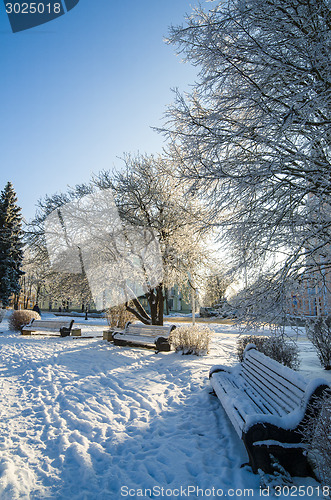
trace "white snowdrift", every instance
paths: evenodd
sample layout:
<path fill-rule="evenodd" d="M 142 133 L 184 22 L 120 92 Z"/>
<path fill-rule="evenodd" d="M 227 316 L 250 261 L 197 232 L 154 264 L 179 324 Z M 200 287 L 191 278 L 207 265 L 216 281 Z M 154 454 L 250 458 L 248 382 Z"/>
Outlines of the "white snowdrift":
<path fill-rule="evenodd" d="M 223 490 L 226 494 L 229 489 L 254 489 L 254 496 L 259 497 L 259 477 L 252 474 L 248 467 L 239 468 L 247 459 L 244 447 L 233 429 L 217 399 L 212 395 L 208 377 L 209 368 L 216 363 L 231 365 L 236 363 L 234 343 L 238 332 L 227 325 L 209 325 L 219 333 L 214 337 L 211 353 L 205 357 L 184 356 L 174 353 L 158 353 L 139 349 L 116 347 L 98 338 L 76 340 L 69 338 L 25 337 L 6 331 L 6 319 L 1 324 L 0 346 L 2 363 L 0 370 L 0 500 L 32 499 L 109 500 L 125 498 L 149 497 L 149 489 L 158 488 L 154 492 L 164 492 L 164 497 L 183 498 L 191 485 L 190 499 L 202 497 L 193 488 Z M 101 334 L 103 327 L 98 319 L 82 322 L 83 334 Z M 317 359 L 312 349 L 308 358 L 306 349 L 307 364 L 314 365 L 315 373 L 319 371 Z M 316 481 L 309 479 L 296 479 L 296 484 L 317 486 Z M 302 341 L 303 348 L 308 345 L 307 341 Z"/>

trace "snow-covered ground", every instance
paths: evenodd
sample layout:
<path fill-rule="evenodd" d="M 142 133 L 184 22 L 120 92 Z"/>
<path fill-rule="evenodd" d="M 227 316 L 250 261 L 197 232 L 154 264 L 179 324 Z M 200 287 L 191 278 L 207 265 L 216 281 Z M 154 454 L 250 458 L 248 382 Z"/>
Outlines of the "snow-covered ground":
<path fill-rule="evenodd" d="M 238 438 L 217 399 L 211 394 L 208 373 L 213 364 L 236 364 L 235 345 L 238 331 L 229 325 L 210 324 L 215 331 L 210 354 L 204 357 L 182 356 L 173 352 L 156 354 L 148 350 L 114 346 L 98 337 L 106 325 L 99 319 L 76 319 L 74 323 L 82 325 L 83 335 L 97 335 L 93 338 L 82 339 L 36 336 L 24 336 L 8 331 L 6 318 L 0 325 L 0 346 L 1 352 L 0 385 L 0 499 L 116 500 L 123 498 L 219 498 L 223 490 L 223 497 L 242 498 L 247 496 L 261 498 L 260 479 L 247 467 L 239 468 L 248 459 L 243 445 Z M 303 362 L 300 370 L 308 377 L 323 376 L 331 382 L 331 374 L 322 370 L 312 345 L 303 336 L 299 341 Z M 294 478 L 295 486 L 303 486 L 309 494 L 300 498 L 323 498 L 322 494 L 318 495 L 318 483 L 310 478 Z"/>

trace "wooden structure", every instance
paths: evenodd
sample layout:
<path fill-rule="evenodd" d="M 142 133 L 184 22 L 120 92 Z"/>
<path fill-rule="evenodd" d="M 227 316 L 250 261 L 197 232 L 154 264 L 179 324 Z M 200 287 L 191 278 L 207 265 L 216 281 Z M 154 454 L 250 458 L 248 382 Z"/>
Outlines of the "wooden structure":
<path fill-rule="evenodd" d="M 176 327 L 172 325 L 159 326 L 155 325 L 148 325 L 137 323 L 133 323 L 128 322 L 126 325 L 124 330 L 120 332 L 116 331 L 112 333 L 112 339 L 115 345 L 122 346 L 135 346 L 155 349 L 158 351 L 170 351 L 171 347 L 170 334 Z"/>
<path fill-rule="evenodd" d="M 300 427 L 306 416 L 318 414 L 318 400 L 327 392 L 331 394 L 331 388 L 322 378 L 309 381 L 293 370 L 284 366 L 272 359 L 259 352 L 253 344 L 249 344 L 245 349 L 243 362 L 232 368 L 224 366 L 213 366 L 210 371 L 210 378 L 213 389 L 223 406 L 238 435 L 243 441 L 247 450 L 250 464 L 255 474 L 260 469 L 267 473 L 273 473 L 273 456 L 292 475 L 299 476 L 314 475 L 307 460 L 305 449 L 300 431 Z"/>
<path fill-rule="evenodd" d="M 74 320 L 62 321 L 64 320 L 42 320 L 32 319 L 30 323 L 24 326 L 21 331 L 22 335 L 40 334 L 44 334 L 59 335 L 63 337 L 69 336 L 71 334 L 78 336 L 82 333 L 79 329 L 73 329 Z"/>

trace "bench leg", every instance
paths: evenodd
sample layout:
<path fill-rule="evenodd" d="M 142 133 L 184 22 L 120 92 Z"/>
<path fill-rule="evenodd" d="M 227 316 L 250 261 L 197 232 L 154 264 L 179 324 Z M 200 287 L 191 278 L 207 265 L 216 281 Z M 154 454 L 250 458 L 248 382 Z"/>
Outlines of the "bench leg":
<path fill-rule="evenodd" d="M 249 459 L 249 463 L 252 468 L 253 473 L 258 474 L 258 469 L 262 469 L 266 473 L 271 474 L 272 470 L 270 462 L 270 457 L 265 449 L 258 448 L 253 444 L 258 441 L 265 441 L 267 437 L 264 426 L 261 425 L 252 427 L 245 435 L 244 433 L 242 437 Z"/>
<path fill-rule="evenodd" d="M 163 337 L 159 337 L 156 341 L 155 343 L 157 351 L 162 351 L 167 352 L 171 351 L 171 346 L 168 340 L 169 339 L 167 339 Z"/>
<path fill-rule="evenodd" d="M 103 331 L 103 340 L 105 340 L 109 342 L 112 342 L 113 340 L 113 331 L 110 331 L 106 330 L 108 331 Z"/>
<path fill-rule="evenodd" d="M 292 476 L 305 477 L 309 476 L 312 477 L 316 477 L 304 453 L 304 449 L 295 447 L 296 448 L 285 448 L 281 446 L 273 445 L 268 446 L 259 446 L 254 448 L 266 448 L 263 456 L 268 453 L 268 459 L 271 468 L 273 472 L 275 472 L 274 461 L 274 457 L 278 460 L 280 465 Z"/>
<path fill-rule="evenodd" d="M 243 435 L 243 439 L 249 458 L 250 464 L 254 473 L 258 473 L 259 468 L 269 475 L 275 472 L 272 455 L 277 459 L 282 467 L 293 476 L 305 477 L 309 476 L 314 477 L 313 471 L 304 453 L 304 449 L 300 446 L 301 438 L 299 434 L 294 431 L 286 430 L 271 425 L 261 424 L 257 424 L 249 429 L 247 433 Z M 289 447 L 283 447 L 281 443 L 293 444 L 298 446 Z M 272 440 L 276 444 L 265 444 L 264 441 Z"/>
<path fill-rule="evenodd" d="M 61 328 L 60 331 L 60 335 L 61 337 L 65 337 L 70 336 L 70 330 L 66 328 Z"/>

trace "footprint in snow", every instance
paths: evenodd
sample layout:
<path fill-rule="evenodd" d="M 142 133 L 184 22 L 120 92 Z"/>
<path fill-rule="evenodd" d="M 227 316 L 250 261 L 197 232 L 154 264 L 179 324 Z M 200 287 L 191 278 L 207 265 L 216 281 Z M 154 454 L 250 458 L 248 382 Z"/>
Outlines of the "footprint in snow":
<path fill-rule="evenodd" d="M 187 470 L 191 476 L 196 477 L 197 477 L 201 470 L 200 464 L 198 464 L 191 462 L 186 462 L 186 466 Z"/>

